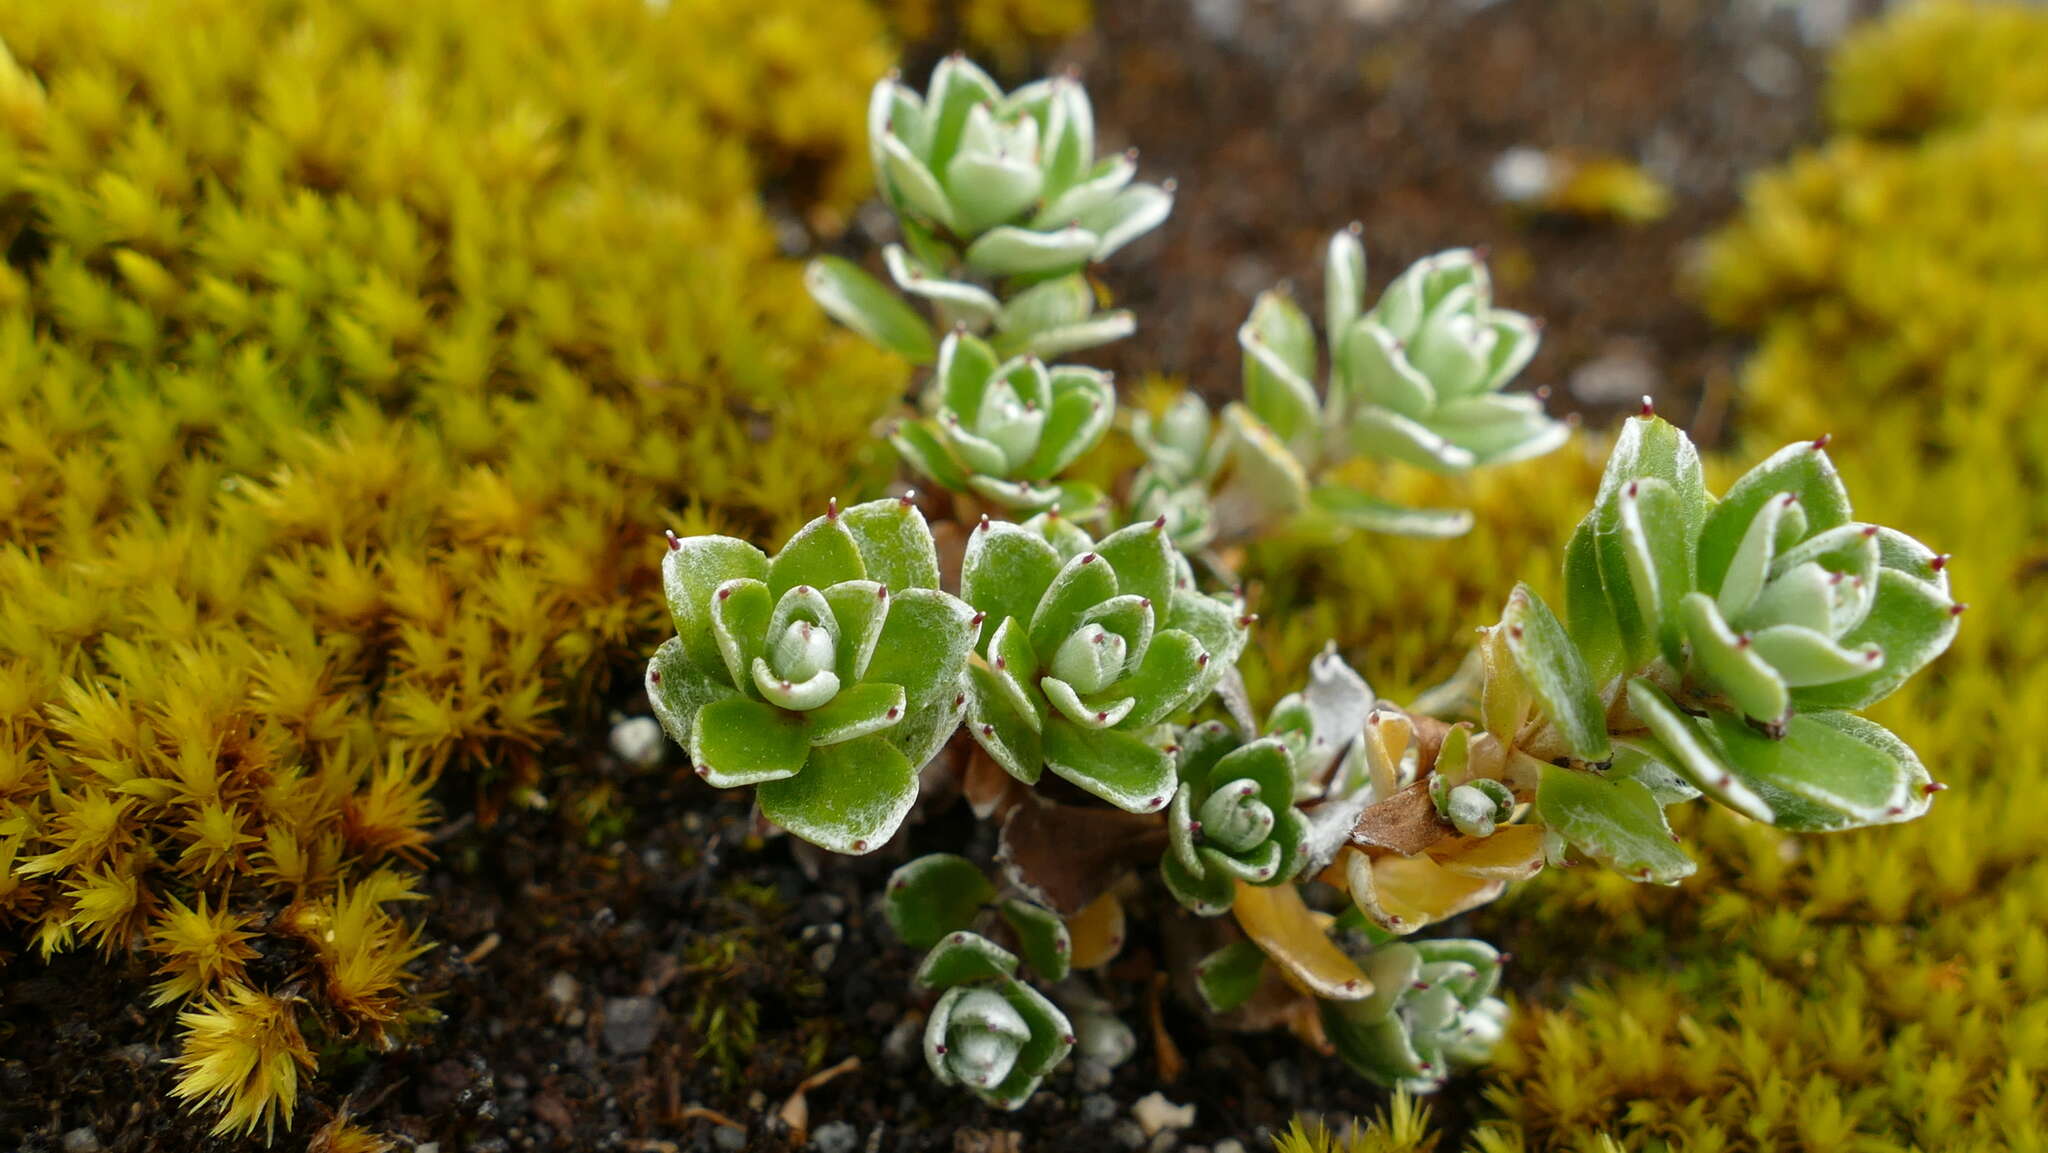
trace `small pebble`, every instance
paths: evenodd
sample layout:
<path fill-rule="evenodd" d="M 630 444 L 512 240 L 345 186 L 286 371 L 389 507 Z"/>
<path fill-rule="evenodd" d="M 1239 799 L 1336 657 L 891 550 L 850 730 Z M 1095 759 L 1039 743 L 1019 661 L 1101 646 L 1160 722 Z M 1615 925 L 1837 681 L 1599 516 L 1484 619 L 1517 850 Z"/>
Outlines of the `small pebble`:
<path fill-rule="evenodd" d="M 555 974 L 550 978 L 545 990 L 546 996 L 559 1006 L 566 1009 L 575 1003 L 580 993 L 580 986 L 576 978 L 564 971 Z"/>
<path fill-rule="evenodd" d="M 613 1053 L 624 1056 L 639 1055 L 650 1048 L 658 1030 L 661 1005 L 653 997 L 635 996 L 610 998 L 605 1003 L 603 1034 L 606 1045 Z"/>
<path fill-rule="evenodd" d="M 102 1147 L 93 1128 L 89 1127 L 80 1127 L 64 1133 L 61 1140 L 64 1153 L 97 1153 Z"/>
<path fill-rule="evenodd" d="M 852 1123 L 844 1121 L 834 1121 L 821 1126 L 812 1134 L 811 1145 L 821 1153 L 851 1153 L 859 1143 L 859 1132 Z"/>
<path fill-rule="evenodd" d="M 1148 1139 L 1142 1127 L 1135 1121 L 1125 1118 L 1115 1122 L 1111 1129 L 1111 1137 L 1123 1147 L 1135 1150 L 1145 1145 Z"/>
<path fill-rule="evenodd" d="M 1194 1124 L 1196 1111 L 1194 1104 L 1174 1105 L 1162 1093 L 1154 1092 L 1138 1100 L 1132 1107 L 1131 1112 L 1148 1137 L 1170 1130 L 1184 1129 Z"/>
<path fill-rule="evenodd" d="M 1245 1146 L 1235 1138 L 1224 1138 L 1214 1145 L 1212 1153 L 1246 1153 Z"/>
<path fill-rule="evenodd" d="M 712 1139 L 715 1146 L 726 1153 L 736 1153 L 746 1147 L 747 1137 L 743 1131 L 721 1125 L 714 1128 Z"/>
<path fill-rule="evenodd" d="M 659 722 L 651 716 L 638 716 L 621 721 L 612 728 L 609 737 L 611 751 L 628 764 L 645 769 L 659 765 L 665 750 L 665 736 Z"/>
<path fill-rule="evenodd" d="M 1075 1085 L 1086 1093 L 1105 1089 L 1113 1082 L 1113 1072 L 1109 1066 L 1099 1061 L 1084 1058 L 1075 1063 Z"/>
<path fill-rule="evenodd" d="M 1096 1125 L 1106 1124 L 1115 1118 L 1118 1108 L 1116 1101 L 1107 1094 L 1097 1093 L 1083 1098 L 1080 1104 L 1079 1113 L 1080 1120 L 1085 1124 Z"/>
<path fill-rule="evenodd" d="M 904 1017 L 898 1021 L 886 1036 L 883 1043 L 883 1055 L 886 1062 L 893 1066 L 904 1067 L 922 1059 L 923 1022 L 915 1017 Z"/>

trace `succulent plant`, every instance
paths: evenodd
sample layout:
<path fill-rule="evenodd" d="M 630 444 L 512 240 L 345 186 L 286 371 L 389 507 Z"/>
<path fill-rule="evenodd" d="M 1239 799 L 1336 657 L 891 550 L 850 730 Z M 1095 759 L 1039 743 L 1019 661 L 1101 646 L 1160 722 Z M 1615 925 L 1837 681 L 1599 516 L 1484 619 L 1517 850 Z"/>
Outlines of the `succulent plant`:
<path fill-rule="evenodd" d="M 1377 948 L 1362 962 L 1375 990 L 1362 1000 L 1321 1002 L 1325 1030 L 1338 1055 L 1354 1070 L 1384 1085 L 1422 1094 L 1439 1090 L 1456 1068 L 1484 1063 L 1504 1033 L 1509 1007 L 1493 994 L 1499 983 L 1501 956 L 1493 947 L 1476 940 L 1438 939 L 1395 942 Z"/>
<path fill-rule="evenodd" d="M 1146 734 L 1212 692 L 1245 645 L 1249 622 L 1236 600 L 1209 596 L 1195 589 L 1187 564 L 1165 534 L 1163 520 L 1126 527 L 1098 541 L 1066 519 L 1046 513 L 1020 525 L 984 520 L 969 535 L 962 567 L 962 594 L 984 621 L 970 668 L 968 728 L 976 741 L 1006 772 L 1033 785 L 1045 769 L 1132 813 L 1165 809 L 1177 785 L 1172 760 Z"/>
<path fill-rule="evenodd" d="M 1539 397 L 1502 392 L 1533 356 L 1540 337 L 1535 323 L 1524 315 L 1493 307 L 1486 265 L 1472 249 L 1450 250 L 1418 261 L 1394 280 L 1371 311 L 1364 308 L 1365 256 L 1355 228 L 1336 233 L 1328 246 L 1324 304 L 1329 366 L 1327 390 L 1317 392 L 1319 345 L 1310 319 L 1284 291 L 1263 293 L 1240 331 L 1245 400 L 1226 406 L 1218 445 L 1194 454 L 1193 419 L 1177 417 L 1187 432 L 1140 439 L 1157 470 L 1144 488 L 1156 503 L 1199 476 L 1212 481 L 1217 509 L 1206 518 L 1227 538 L 1310 509 L 1342 526 L 1369 531 L 1431 536 L 1459 535 L 1471 526 L 1464 511 L 1403 509 L 1328 478 L 1327 470 L 1354 458 L 1371 456 L 1450 473 L 1541 455 L 1561 445 L 1568 430 L 1544 414 Z"/>
<path fill-rule="evenodd" d="M 799 530 L 772 559 L 744 541 L 722 536 L 670 537 L 662 578 L 677 636 L 662 644 L 647 669 L 647 692 L 664 729 L 689 751 L 698 775 L 720 789 L 753 785 L 763 815 L 792 834 L 834 852 L 860 854 L 878 848 L 896 831 L 918 793 L 918 771 L 956 729 L 964 704 L 963 675 L 974 634 L 973 610 L 939 588 L 935 545 L 922 515 L 907 498 L 832 509 Z"/>
<path fill-rule="evenodd" d="M 990 331 L 1002 356 L 1026 353 L 1049 357 L 1120 339 L 1136 327 L 1129 312 L 1094 313 L 1095 294 L 1081 270 L 1157 227 L 1172 211 L 1173 189 L 1135 181 L 1134 155 L 1096 158 L 1093 110 L 1084 88 L 1069 75 L 1042 80 L 1007 93 L 965 57 L 951 56 L 937 64 L 923 97 L 892 76 L 876 84 L 870 104 L 868 137 L 883 198 L 896 213 L 906 244 L 886 247 L 883 261 L 898 289 L 931 302 L 941 332 L 959 325 L 976 334 Z M 822 306 L 850 327 L 922 364 L 934 353 L 930 330 L 902 299 L 843 259 L 824 258 L 811 264 L 807 283 Z"/>
<path fill-rule="evenodd" d="M 1160 863 L 1167 888 L 1182 905 L 1204 916 L 1228 912 L 1237 892 L 1236 882 L 1262 886 L 1291 882 L 1302 863 L 1308 821 L 1294 804 L 1296 785 L 1294 755 L 1287 742 L 1275 736 L 1246 742 L 1222 722 L 1210 721 L 1190 728 L 1178 737 L 1176 758 L 1180 781 L 1168 814 L 1169 848 Z"/>
<path fill-rule="evenodd" d="M 927 1019 L 923 1045 L 929 1067 L 942 1084 L 960 1084 L 991 1105 L 1011 1111 L 1022 1107 L 1044 1076 L 1063 1061 L 1076 1041 L 1072 1024 L 1060 1009 L 1031 986 L 1017 979 L 1018 957 L 978 935 L 965 931 L 949 934 L 931 949 L 914 978 L 919 988 L 944 991 Z"/>
<path fill-rule="evenodd" d="M 1099 442 L 1115 413 L 1115 391 L 1107 374 L 1080 366 L 1047 366 L 1033 356 L 1016 357 L 1000 363 L 988 343 L 957 330 L 941 344 L 936 369 L 923 397 L 930 417 L 897 425 L 889 439 L 915 471 L 951 491 L 971 493 L 1014 513 L 1033 513 L 1059 504 L 1069 516 L 1088 518 L 1100 505 L 1104 496 L 1094 485 L 1056 482 L 1057 475 Z"/>

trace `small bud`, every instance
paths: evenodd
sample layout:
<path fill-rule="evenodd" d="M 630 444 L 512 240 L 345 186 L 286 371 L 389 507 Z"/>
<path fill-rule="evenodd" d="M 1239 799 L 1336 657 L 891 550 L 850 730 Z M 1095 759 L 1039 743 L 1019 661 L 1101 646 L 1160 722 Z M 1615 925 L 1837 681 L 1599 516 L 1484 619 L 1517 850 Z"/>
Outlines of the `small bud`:
<path fill-rule="evenodd" d="M 665 530 L 665 534 L 669 548 L 673 551 L 679 551 L 681 547 L 681 540 L 673 530 Z"/>
<path fill-rule="evenodd" d="M 915 489 L 908 490 L 899 497 L 899 503 L 902 508 L 907 509 L 912 507 L 916 498 L 917 494 Z"/>
<path fill-rule="evenodd" d="M 984 513 L 980 519 L 977 531 L 986 532 L 990 530 L 990 518 Z"/>
<path fill-rule="evenodd" d="M 1648 395 L 1643 395 L 1638 415 L 1641 419 L 1649 419 L 1655 416 L 1654 400 Z"/>

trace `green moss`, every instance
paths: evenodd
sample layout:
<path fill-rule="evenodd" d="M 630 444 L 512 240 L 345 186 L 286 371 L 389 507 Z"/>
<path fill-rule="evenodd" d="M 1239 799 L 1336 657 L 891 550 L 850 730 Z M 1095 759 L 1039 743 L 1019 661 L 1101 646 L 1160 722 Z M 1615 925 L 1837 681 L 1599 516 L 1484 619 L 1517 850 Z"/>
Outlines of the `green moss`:
<path fill-rule="evenodd" d="M 416 938 L 402 912 L 423 859 L 435 778 L 456 769 L 491 791 L 536 780 L 548 745 L 602 704 L 614 658 L 656 640 L 661 529 L 787 530 L 887 467 L 867 429 L 902 394 L 904 367 L 835 332 L 808 302 L 759 193 L 771 183 L 817 227 L 836 227 L 867 182 L 862 95 L 894 55 L 876 10 L 832 0 L 654 6 L 637 0 L 149 0 L 7 4 L 0 78 L 0 578 L 0 928 L 35 951 L 146 949 L 161 968 L 166 1001 L 187 1001 L 184 1086 L 221 1111 L 222 1132 L 288 1125 L 311 1062 L 301 1035 L 402 1035 Z M 244 963 L 256 936 L 314 976 L 302 1001 L 253 987 Z M 251 1054 L 282 1073 L 247 1074 Z"/>

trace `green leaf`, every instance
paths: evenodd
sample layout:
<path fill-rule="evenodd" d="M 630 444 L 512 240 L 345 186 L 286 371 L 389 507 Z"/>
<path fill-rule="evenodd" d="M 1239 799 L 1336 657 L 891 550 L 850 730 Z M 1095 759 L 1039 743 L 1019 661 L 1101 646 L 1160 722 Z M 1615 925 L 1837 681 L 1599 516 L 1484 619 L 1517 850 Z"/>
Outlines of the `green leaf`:
<path fill-rule="evenodd" d="M 925 122 L 926 134 L 917 141 L 917 151 L 928 157 L 935 167 L 944 168 L 958 150 L 969 119 L 977 106 L 995 106 L 1003 100 L 1001 88 L 980 68 L 964 56 L 952 55 L 942 59 L 933 69 L 927 91 Z"/>
<path fill-rule="evenodd" d="M 969 474 L 955 460 L 941 438 L 935 421 L 906 421 L 899 422 L 891 428 L 887 438 L 901 457 L 917 474 L 949 491 L 964 491 L 968 485 Z"/>
<path fill-rule="evenodd" d="M 772 597 L 778 600 L 791 589 L 801 585 L 821 589 L 844 581 L 865 579 L 867 575 L 857 544 L 840 517 L 835 515 L 816 518 L 799 530 L 768 565 L 767 583 Z"/>
<path fill-rule="evenodd" d="M 1054 1004 L 1028 985 L 1015 980 L 998 983 L 997 988 L 1030 1027 L 1030 1038 L 1020 1051 L 1011 1075 L 998 1089 L 1000 1096 L 1012 1102 L 1009 1107 L 1013 1108 L 1027 1098 L 1038 1080 L 1064 1060 L 1074 1043 L 1074 1030 L 1068 1019 Z"/>
<path fill-rule="evenodd" d="M 939 306 L 941 317 L 980 327 L 986 325 L 997 316 L 1001 305 L 995 296 L 983 288 L 965 281 L 949 279 L 937 273 L 933 266 L 910 254 L 900 245 L 890 244 L 883 249 L 883 259 L 892 281 L 902 291 L 931 301 Z"/>
<path fill-rule="evenodd" d="M 873 735 L 811 750 L 809 762 L 798 775 L 761 784 L 755 793 L 764 817 L 801 839 L 838 854 L 861 855 L 883 846 L 893 836 L 909 812 L 918 794 L 917 767 L 910 764 L 902 751 L 881 736 Z"/>
<path fill-rule="evenodd" d="M 752 696 L 757 696 L 751 673 L 753 662 L 764 655 L 765 645 L 775 607 L 766 585 L 756 580 L 741 578 L 722 585 L 710 598 L 712 635 L 731 682 Z"/>
<path fill-rule="evenodd" d="M 711 702 L 736 695 L 735 691 L 723 676 L 713 678 L 692 667 L 684 653 L 679 638 L 670 638 L 660 646 L 649 664 L 645 679 L 645 687 L 654 713 L 670 738 L 687 750 L 698 710 Z"/>
<path fill-rule="evenodd" d="M 1723 617 L 1730 620 L 1743 619 L 1764 590 L 1772 569 L 1772 562 L 1782 544 L 1794 544 L 1804 536 L 1806 524 L 1803 511 L 1791 493 L 1766 502 L 1746 528 L 1715 596 Z"/>
<path fill-rule="evenodd" d="M 1366 274 L 1366 254 L 1356 229 L 1343 229 L 1333 234 L 1326 251 L 1323 293 L 1325 306 L 1325 337 L 1334 347 L 1351 328 L 1363 308 Z"/>
<path fill-rule="evenodd" d="M 1220 871 L 1196 874 L 1177 856 L 1169 850 L 1162 858 L 1160 868 L 1162 878 L 1170 894 L 1183 906 L 1197 915 L 1208 917 L 1219 916 L 1229 910 L 1235 900 L 1236 888 L 1234 878 Z"/>
<path fill-rule="evenodd" d="M 1083 213 L 1079 223 L 1101 237 L 1090 257 L 1095 262 L 1106 261 L 1123 247 L 1157 228 L 1169 218 L 1173 205 L 1173 194 L 1164 188 L 1148 183 L 1136 183 L 1123 188 L 1107 202 Z"/>
<path fill-rule="evenodd" d="M 1265 955 L 1256 944 L 1248 940 L 1239 940 L 1205 956 L 1196 966 L 1195 977 L 1198 991 L 1211 1013 L 1227 1013 L 1246 1004 L 1257 990 L 1263 974 Z"/>
<path fill-rule="evenodd" d="M 894 684 L 870 682 L 844 687 L 828 702 L 809 711 L 810 742 L 814 747 L 835 744 L 892 728 L 903 719 L 906 703 L 905 690 Z"/>
<path fill-rule="evenodd" d="M 1633 779 L 1608 780 L 1594 773 L 1545 765 L 1540 781 L 1535 809 L 1544 824 L 1589 857 L 1636 880 L 1672 884 L 1696 871 L 1696 864 L 1677 845 L 1662 810 L 1649 789 Z"/>
<path fill-rule="evenodd" d="M 964 151 L 954 156 L 947 167 L 945 184 L 961 235 L 972 234 L 1015 218 L 1036 201 L 1044 186 L 1044 175 L 1030 157 L 1012 158 L 990 153 Z"/>
<path fill-rule="evenodd" d="M 1245 404 L 1282 440 L 1297 452 L 1311 451 L 1321 432 L 1320 405 L 1313 382 L 1316 372 L 1316 340 L 1307 317 L 1287 295 L 1269 290 L 1259 296 L 1248 319 L 1239 329 L 1238 338 L 1243 354 L 1243 383 Z"/>
<path fill-rule="evenodd" d="M 874 581 L 848 581 L 829 587 L 823 593 L 837 627 L 835 672 L 843 684 L 852 685 L 864 678 L 887 617 L 890 601 L 886 587 Z"/>
<path fill-rule="evenodd" d="M 1087 263 L 1101 239 L 1095 232 L 1076 227 L 1040 232 L 1006 225 L 989 230 L 968 246 L 965 255 L 966 264 L 977 271 L 994 276 L 1028 276 L 1071 272 Z"/>
<path fill-rule="evenodd" d="M 1565 600 L 1567 633 L 1580 651 L 1596 684 L 1607 685 L 1623 672 L 1624 651 L 1614 613 L 1600 574 L 1594 515 L 1589 515 L 1577 527 L 1567 545 L 1564 563 Z"/>
<path fill-rule="evenodd" d="M 808 739 L 808 726 L 804 717 L 756 700 L 733 697 L 708 703 L 697 712 L 689 744 L 690 755 L 699 775 L 714 787 L 727 789 L 794 778 L 816 760 Z"/>
<path fill-rule="evenodd" d="M 1665 658 L 1675 670 L 1684 668 L 1684 634 L 1679 621 L 1679 601 L 1693 589 L 1693 548 L 1685 532 L 1685 512 L 1672 486 L 1654 478 L 1645 478 L 1626 485 L 1619 500 L 1622 551 L 1634 599 L 1645 623 L 1654 629 Z"/>
<path fill-rule="evenodd" d="M 1129 336 L 1137 330 L 1134 314 L 1127 310 L 1116 310 L 1099 314 L 1087 321 L 1030 331 L 1027 335 L 1007 334 L 997 343 L 1004 352 L 1011 355 L 1027 354 L 1050 359 L 1113 342 Z"/>
<path fill-rule="evenodd" d="M 1851 650 L 1838 645 L 1814 629 L 1788 624 L 1762 628 L 1751 634 L 1751 642 L 1757 653 L 1775 670 L 1786 685 L 1792 688 L 1830 684 L 1864 674 L 1881 666 L 1884 654 L 1878 649 Z"/>
<path fill-rule="evenodd" d="M 962 691 L 949 698 L 942 693 L 921 707 L 911 707 L 903 721 L 885 732 L 886 738 L 902 752 L 909 763 L 920 770 L 937 755 L 959 729 L 966 706 L 966 694 Z"/>
<path fill-rule="evenodd" d="M 1698 551 L 1698 588 L 1718 594 L 1748 525 L 1774 496 L 1788 492 L 1796 498 L 1804 514 L 1808 533 L 1813 535 L 1851 522 L 1852 514 L 1848 494 L 1826 453 L 1814 442 L 1799 442 L 1786 446 L 1750 470 L 1727 491 L 1702 529 Z"/>
<path fill-rule="evenodd" d="M 1107 377 L 1091 369 L 1057 365 L 1050 371 L 1052 399 L 1037 450 L 1020 472 L 1025 479 L 1044 480 L 1056 475 L 1097 444 L 1111 424 L 1115 411 L 1115 392 Z"/>
<path fill-rule="evenodd" d="M 1545 414 L 1541 400 L 1527 394 L 1482 393 L 1443 401 L 1427 421 L 1430 427 L 1450 442 L 1471 452 L 1480 464 L 1494 465 L 1542 456 L 1561 446 L 1569 437 L 1569 427 Z"/>
<path fill-rule="evenodd" d="M 1437 407 L 1437 394 L 1428 378 L 1408 362 L 1393 334 L 1367 318 L 1345 330 L 1338 351 L 1338 371 L 1347 384 L 1347 405 L 1370 403 L 1411 418 L 1425 418 Z"/>
<path fill-rule="evenodd" d="M 1534 319 L 1509 310 L 1490 309 L 1489 318 L 1495 339 L 1486 377 L 1482 387 L 1486 391 L 1498 391 L 1512 381 L 1533 358 L 1540 344 L 1540 326 Z"/>
<path fill-rule="evenodd" d="M 1799 831 L 1856 828 L 1911 820 L 1925 813 L 1931 798 L 1931 777 L 1909 747 L 1883 727 L 1850 713 L 1819 712 L 1794 715 L 1782 740 L 1772 740 L 1725 712 L 1714 715 L 1713 727 L 1726 759 L 1742 781 L 1771 807 L 1773 825 Z"/>
<path fill-rule="evenodd" d="M 1093 313 L 1095 304 L 1094 291 L 1083 274 L 1075 273 L 1041 282 L 1025 289 L 1006 301 L 996 319 L 996 327 L 999 332 L 1021 338 L 1034 334 L 1086 322 Z"/>
<path fill-rule="evenodd" d="M 933 588 L 908 588 L 891 596 L 889 613 L 867 671 L 867 680 L 901 685 L 911 707 L 919 707 L 938 697 L 958 694 L 973 642 L 972 609 L 957 598 Z"/>
<path fill-rule="evenodd" d="M 1422 538 L 1445 539 L 1463 535 L 1472 528 L 1473 518 L 1469 510 L 1411 508 L 1393 504 L 1342 485 L 1317 485 L 1310 493 L 1311 502 L 1320 510 L 1348 528 L 1362 531 Z"/>
<path fill-rule="evenodd" d="M 1582 657 L 1548 606 L 1524 583 L 1512 593 L 1502 619 L 1508 649 L 1544 714 L 1556 728 L 1576 756 L 1590 763 L 1607 760 L 1610 749 L 1602 701 Z"/>
<path fill-rule="evenodd" d="M 1098 553 L 1088 552 L 1072 558 L 1056 575 L 1031 616 L 1029 633 L 1034 651 L 1051 654 L 1077 628 L 1088 610 L 1120 593 L 1118 577 L 1112 566 Z"/>
<path fill-rule="evenodd" d="M 940 345 L 937 364 L 927 388 L 926 404 L 930 404 L 934 391 L 940 405 L 971 419 L 981 410 L 984 398 L 996 374 L 999 362 L 995 353 L 984 341 L 964 332 L 956 331 L 947 335 Z"/>
<path fill-rule="evenodd" d="M 1691 644 L 1694 667 L 1717 689 L 1745 713 L 1766 723 L 1781 720 L 1791 706 L 1787 684 L 1756 650 L 1748 637 L 1736 634 L 1722 618 L 1712 598 L 1696 591 L 1681 600 L 1681 619 Z"/>
<path fill-rule="evenodd" d="M 1136 167 L 1124 156 L 1105 157 L 1085 178 L 1070 185 L 1048 200 L 1041 210 L 1031 221 L 1031 227 L 1041 229 L 1080 222 L 1082 215 L 1107 205 L 1129 184 L 1135 175 Z"/>
<path fill-rule="evenodd" d="M 1655 478 L 1671 488 L 1683 517 L 1686 541 L 1696 540 L 1710 504 L 1697 451 L 1682 431 L 1661 419 L 1651 417 L 1626 420 L 1605 469 L 1593 512 L 1587 517 L 1594 527 L 1594 549 L 1599 575 L 1616 628 L 1615 636 L 1621 648 L 1622 666 L 1617 672 L 1642 668 L 1660 651 L 1657 632 L 1645 619 L 1634 594 L 1620 533 L 1620 500 L 1629 483 Z"/>
<path fill-rule="evenodd" d="M 1071 968 L 1071 940 L 1065 921 L 1053 911 L 1022 900 L 1008 899 L 1001 904 L 999 912 L 1016 936 L 1023 960 L 1047 982 L 1057 982 L 1065 979 Z"/>
<path fill-rule="evenodd" d="M 840 518 L 856 545 L 868 578 L 887 586 L 893 593 L 913 588 L 939 588 L 940 578 L 934 539 L 922 513 L 912 502 L 898 498 L 865 502 L 844 510 Z"/>
<path fill-rule="evenodd" d="M 1224 675 L 1235 666 L 1249 639 L 1249 621 L 1243 614 L 1242 603 L 1232 600 L 1227 602 L 1189 589 L 1177 589 L 1165 624 L 1168 629 L 1177 629 L 1192 635 L 1210 658 L 1197 677 L 1189 704 L 1205 699 L 1221 682 Z"/>
<path fill-rule="evenodd" d="M 1154 522 L 1131 525 L 1112 533 L 1097 544 L 1096 551 L 1113 568 L 1119 593 L 1149 600 L 1158 612 L 1164 611 L 1172 602 L 1175 581 L 1174 548 L 1161 527 Z"/>
<path fill-rule="evenodd" d="M 719 667 L 721 660 L 711 626 L 712 600 L 719 586 L 732 579 L 767 579 L 768 557 L 749 543 L 725 536 L 672 537 L 662 565 L 664 592 L 684 656 L 693 667 L 708 675 Z"/>
<path fill-rule="evenodd" d="M 806 268 L 805 284 L 814 300 L 831 316 L 866 338 L 916 364 L 930 363 L 937 351 L 924 319 L 910 306 L 874 278 L 841 257 L 825 256 L 814 259 Z"/>
<path fill-rule="evenodd" d="M 918 988 L 929 990 L 949 989 L 965 983 L 1013 976 L 1018 966 L 1018 957 L 980 935 L 964 931 L 956 931 L 947 935 L 933 946 L 920 965 L 913 979 Z"/>
<path fill-rule="evenodd" d="M 978 866 L 961 856 L 938 852 L 912 860 L 893 872 L 885 889 L 884 912 L 892 928 L 905 943 L 914 949 L 931 950 L 947 934 L 967 929 L 983 905 L 995 897 L 995 889 Z"/>
<path fill-rule="evenodd" d="M 1712 738 L 1712 727 L 1683 713 L 1662 690 L 1643 677 L 1629 682 L 1628 692 L 1631 709 L 1648 727 L 1663 751 L 1657 759 L 1705 794 L 1729 808 L 1755 820 L 1772 821 L 1772 810 L 1757 794 L 1738 778 L 1723 759 L 1718 742 Z"/>
<path fill-rule="evenodd" d="M 1958 609 L 1944 590 L 1888 567 L 1879 571 L 1874 601 L 1862 623 L 1837 639 L 1843 646 L 1856 649 L 1876 648 L 1884 655 L 1880 668 L 1853 678 L 1794 690 L 1791 698 L 1798 708 L 1862 709 L 1885 698 L 1949 647 L 1959 629 Z"/>
<path fill-rule="evenodd" d="M 882 139 L 883 172 L 908 215 L 920 216 L 950 232 L 958 233 L 957 220 L 950 203 L 933 170 L 900 139 L 892 135 Z"/>
<path fill-rule="evenodd" d="M 961 595 L 973 609 L 985 614 L 977 649 L 986 652 L 986 643 L 1005 619 L 1013 618 L 1028 623 L 1062 566 L 1056 550 L 1042 537 L 1011 523 L 984 521 L 969 534 L 962 564 Z"/>
<path fill-rule="evenodd" d="M 998 682 L 992 670 L 977 662 L 969 666 L 970 702 L 966 723 L 972 738 L 1006 772 L 1028 785 L 1037 783 L 1043 771 L 1044 761 L 1041 733 L 1045 722 L 1043 706 L 1033 699 L 1030 710 L 1020 710 L 1010 699 L 1006 686 Z"/>
<path fill-rule="evenodd" d="M 1193 697 L 1200 689 L 1204 668 L 1213 660 L 1193 635 L 1178 629 L 1166 629 L 1156 633 L 1136 671 L 1113 687 L 1113 692 L 1134 698 L 1135 706 L 1119 727 L 1132 730 L 1146 729 L 1167 719 L 1180 710 L 1196 703 Z"/>
<path fill-rule="evenodd" d="M 1048 718 L 1043 736 L 1046 763 L 1058 775 L 1119 808 L 1138 813 L 1156 812 L 1166 807 L 1175 787 L 1176 779 L 1171 757 L 1134 734 L 1114 729 L 1086 730 L 1059 717 Z"/>
<path fill-rule="evenodd" d="M 1468 450 L 1454 444 L 1421 423 L 1392 409 L 1373 404 L 1361 404 L 1351 416 L 1351 440 L 1357 451 L 1409 464 L 1440 473 L 1457 473 L 1472 469 L 1478 459 Z"/>

